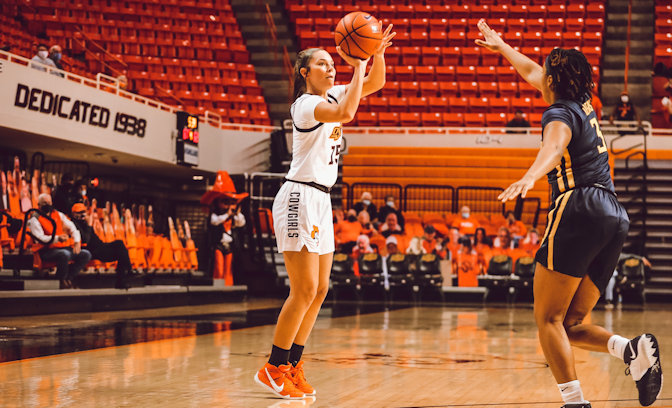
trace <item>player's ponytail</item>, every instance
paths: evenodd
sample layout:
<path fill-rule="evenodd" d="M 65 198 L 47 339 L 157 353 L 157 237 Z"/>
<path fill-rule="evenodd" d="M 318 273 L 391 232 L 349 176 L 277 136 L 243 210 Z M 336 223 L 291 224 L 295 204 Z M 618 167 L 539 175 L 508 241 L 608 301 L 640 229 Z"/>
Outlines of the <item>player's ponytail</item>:
<path fill-rule="evenodd" d="M 592 69 L 584 54 L 577 50 L 573 49 L 566 49 L 556 48 L 551 51 L 546 59 L 545 63 L 547 75 L 552 76 L 551 90 L 555 93 L 557 98 L 577 101 L 581 102 L 590 97 L 590 93 L 594 85 L 592 78 Z"/>
<path fill-rule="evenodd" d="M 315 52 L 320 50 L 320 48 L 311 48 L 300 51 L 297 56 L 297 59 L 294 65 L 293 97 L 294 101 L 304 93 L 306 92 L 306 81 L 305 77 L 301 73 L 301 69 L 305 68 L 310 72 L 310 68 L 309 64 L 313 54 Z"/>

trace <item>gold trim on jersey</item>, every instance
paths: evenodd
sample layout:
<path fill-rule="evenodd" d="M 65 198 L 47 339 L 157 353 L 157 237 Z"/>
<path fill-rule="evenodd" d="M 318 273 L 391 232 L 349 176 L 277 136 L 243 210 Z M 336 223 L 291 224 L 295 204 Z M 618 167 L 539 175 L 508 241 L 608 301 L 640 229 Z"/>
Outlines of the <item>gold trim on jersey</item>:
<path fill-rule="evenodd" d="M 569 149 L 565 149 L 565 155 L 564 153 L 565 163 L 565 174 L 567 178 L 567 180 L 568 188 L 571 189 L 575 188 L 575 182 L 573 174 L 572 164 L 571 160 L 571 156 L 568 150 Z"/>
<path fill-rule="evenodd" d="M 553 208 L 549 213 L 547 217 L 547 224 L 544 235 L 541 241 L 543 243 L 546 239 L 548 236 L 551 229 L 551 226 L 553 222 L 553 216 L 555 212 L 558 208 L 559 203 L 562 198 L 562 195 L 559 195 L 556 199 L 555 204 Z"/>
<path fill-rule="evenodd" d="M 565 208 L 574 190 L 569 190 L 563 197 L 559 207 L 557 215 L 553 224 L 553 227 L 549 235 L 547 261 L 547 268 L 550 270 L 554 270 L 554 261 L 553 257 L 554 245 L 554 239 Z M 566 256 L 570 256 L 567 253 Z"/>

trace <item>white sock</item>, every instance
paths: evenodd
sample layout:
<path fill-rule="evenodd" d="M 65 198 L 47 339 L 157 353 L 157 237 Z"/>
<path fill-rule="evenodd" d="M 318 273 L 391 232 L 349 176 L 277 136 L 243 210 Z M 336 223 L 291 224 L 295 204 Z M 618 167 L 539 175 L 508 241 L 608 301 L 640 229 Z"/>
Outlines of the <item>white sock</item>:
<path fill-rule="evenodd" d="M 608 341 L 608 347 L 609 353 L 613 356 L 622 360 L 624 359 L 624 352 L 630 340 L 621 336 L 617 335 L 613 335 Z"/>
<path fill-rule="evenodd" d="M 575 380 L 562 384 L 558 384 L 558 387 L 561 393 L 563 400 L 565 404 L 572 403 L 581 403 L 585 402 L 579 380 Z"/>

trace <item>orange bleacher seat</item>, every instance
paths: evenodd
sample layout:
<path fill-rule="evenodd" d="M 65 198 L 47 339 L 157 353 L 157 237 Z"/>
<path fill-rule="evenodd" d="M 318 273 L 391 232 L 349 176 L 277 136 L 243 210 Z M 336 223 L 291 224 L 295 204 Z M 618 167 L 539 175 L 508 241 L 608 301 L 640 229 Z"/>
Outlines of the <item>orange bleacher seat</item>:
<path fill-rule="evenodd" d="M 505 97 L 512 98 L 517 97 L 518 91 L 518 82 L 499 82 L 499 89 L 500 95 L 501 97 Z"/>
<path fill-rule="evenodd" d="M 489 98 L 490 110 L 491 113 L 508 113 L 511 109 L 511 102 L 509 98 L 504 97 L 500 98 Z"/>
<path fill-rule="evenodd" d="M 523 97 L 519 98 L 512 98 L 511 103 L 511 108 L 514 110 L 520 110 L 524 113 L 529 113 L 532 108 L 532 99 L 528 97 L 524 98 Z"/>
<path fill-rule="evenodd" d="M 488 98 L 483 97 L 477 98 L 479 97 L 469 97 L 469 112 L 476 113 L 487 113 L 489 109 L 489 103 Z"/>
<path fill-rule="evenodd" d="M 546 109 L 548 107 L 548 103 L 542 98 L 533 98 L 532 101 L 532 112 L 535 113 L 543 113 Z"/>
<path fill-rule="evenodd" d="M 464 115 L 461 113 L 443 113 L 442 115 L 443 125 L 446 127 L 464 127 Z"/>
<path fill-rule="evenodd" d="M 503 37 L 506 42 L 513 47 L 519 47 L 522 45 L 523 37 L 523 33 L 520 31 L 509 31 L 505 33 L 504 33 Z M 511 28 L 508 29 L 511 30 Z"/>
<path fill-rule="evenodd" d="M 547 16 L 547 9 L 545 5 L 531 5 L 529 6 L 528 7 L 528 13 L 527 18 L 530 19 L 545 19 Z"/>
<path fill-rule="evenodd" d="M 604 20 L 601 18 L 589 18 L 585 20 L 585 28 L 586 32 L 598 32 L 600 33 L 604 31 Z"/>
<path fill-rule="evenodd" d="M 378 116 L 379 121 L 379 125 L 383 127 L 392 127 L 399 126 L 399 114 L 396 112 L 380 112 Z"/>
<path fill-rule="evenodd" d="M 497 77 L 496 68 L 493 66 L 481 66 L 476 68 L 476 75 L 479 82 L 493 82 L 497 81 Z"/>
<path fill-rule="evenodd" d="M 602 52 L 600 47 L 585 47 L 580 50 L 583 52 L 587 59 L 590 64 L 594 66 L 599 66 L 601 58 Z"/>
<path fill-rule="evenodd" d="M 452 8 L 452 17 L 458 19 L 469 18 L 470 16 L 470 9 L 469 5 L 465 4 L 466 5 L 453 5 Z"/>
<path fill-rule="evenodd" d="M 417 96 L 419 93 L 419 86 L 418 82 L 401 82 L 400 87 L 401 95 L 404 97 L 408 97 Z"/>
<path fill-rule="evenodd" d="M 385 55 L 386 59 L 386 63 L 392 65 L 398 65 L 400 60 L 401 50 L 402 49 L 398 46 L 390 46 L 386 51 Z"/>
<path fill-rule="evenodd" d="M 440 61 L 440 48 L 439 46 L 444 44 L 443 42 L 437 46 L 423 47 L 421 48 L 422 58 L 422 64 L 428 66 L 435 66 L 439 65 Z"/>
<path fill-rule="evenodd" d="M 524 97 L 534 98 L 535 97 L 540 93 L 539 90 L 538 90 L 531 85 L 525 81 L 521 81 L 519 84 L 519 93 L 521 98 Z"/>
<path fill-rule="evenodd" d="M 453 47 L 464 47 L 466 44 L 466 35 L 464 31 L 454 31 L 452 30 L 448 33 L 447 38 L 448 42 L 448 46 Z"/>
<path fill-rule="evenodd" d="M 427 127 L 442 127 L 442 118 L 441 113 L 437 112 L 433 113 L 425 112 L 421 114 L 421 122 L 422 126 Z M 408 220 L 405 221 L 408 222 Z"/>
<path fill-rule="evenodd" d="M 462 65 L 471 65 L 475 66 L 480 64 L 480 59 L 482 51 L 482 47 L 478 46 L 473 47 L 467 47 L 462 50 Z"/>
<path fill-rule="evenodd" d="M 449 105 L 452 112 L 465 112 L 468 110 L 469 102 L 468 98 L 464 97 L 450 97 L 449 100 Z"/>
<path fill-rule="evenodd" d="M 465 97 L 476 97 L 479 92 L 479 83 L 475 82 L 458 82 L 458 86 L 460 94 L 460 96 Z"/>
<path fill-rule="evenodd" d="M 448 19 L 442 18 L 441 19 L 437 18 L 431 18 L 430 20 L 429 18 L 429 23 L 430 33 L 433 32 L 445 32 L 448 30 L 449 24 Z"/>
<path fill-rule="evenodd" d="M 570 18 L 565 20 L 565 29 L 570 32 L 573 31 L 578 31 L 582 32 L 583 31 L 585 26 L 585 22 L 583 18 Z"/>
<path fill-rule="evenodd" d="M 456 73 L 457 81 L 465 82 L 470 81 L 476 81 L 476 66 L 457 66 L 456 69 Z"/>
<path fill-rule="evenodd" d="M 518 32 L 522 34 L 526 29 L 527 23 L 527 19 L 525 18 L 510 18 L 506 20 L 507 32 L 509 33 L 514 32 Z"/>
<path fill-rule="evenodd" d="M 465 113 L 464 118 L 465 122 L 465 126 L 470 127 L 484 127 L 485 125 L 485 114 L 483 113 Z"/>
<path fill-rule="evenodd" d="M 388 98 L 384 97 L 369 97 L 365 98 L 368 99 L 368 104 L 371 110 L 376 111 L 386 111 L 388 107 Z"/>
<path fill-rule="evenodd" d="M 393 67 L 394 72 L 395 80 L 401 82 L 405 82 L 403 81 L 409 82 L 414 80 L 414 66 L 403 65 L 405 66 L 397 66 Z"/>
<path fill-rule="evenodd" d="M 503 18 L 505 19 L 509 17 L 509 6 L 505 4 L 502 4 L 498 5 L 494 5 L 490 7 L 490 18 L 497 19 Z"/>
<path fill-rule="evenodd" d="M 541 126 L 542 113 L 533 113 L 529 115 L 528 114 L 529 121 L 531 125 L 536 127 Z"/>
<path fill-rule="evenodd" d="M 410 34 L 410 44 L 413 46 L 423 47 L 429 45 L 429 36 L 427 32 L 425 31 L 412 31 Z"/>
<path fill-rule="evenodd" d="M 442 64 L 446 66 L 456 66 L 460 65 L 460 60 L 462 53 L 462 48 L 458 47 L 441 47 L 442 60 Z"/>
<path fill-rule="evenodd" d="M 454 82 L 439 82 L 440 96 L 447 97 L 456 97 L 458 93 L 459 90 L 458 83 L 453 81 Z"/>
<path fill-rule="evenodd" d="M 505 113 L 486 113 L 485 118 L 486 126 L 491 127 L 503 127 L 505 126 L 507 122 L 507 118 Z"/>
<path fill-rule="evenodd" d="M 480 82 L 479 85 L 480 96 L 489 98 L 493 98 L 497 96 L 499 89 L 499 84 L 496 82 Z"/>
<path fill-rule="evenodd" d="M 456 70 L 455 66 L 436 66 L 435 70 L 437 81 L 444 82 L 452 82 L 456 80 Z"/>
<path fill-rule="evenodd" d="M 420 126 L 420 113 L 416 112 L 401 112 L 400 115 L 400 122 L 401 126 L 406 127 L 416 127 Z"/>
<path fill-rule="evenodd" d="M 408 108 L 409 112 L 427 112 L 428 102 L 426 97 L 410 97 L 408 100 Z M 402 117 L 402 121 L 403 123 L 403 119 Z"/>
<path fill-rule="evenodd" d="M 448 109 L 448 98 L 446 97 L 429 97 L 428 100 L 428 105 L 431 111 L 444 111 Z"/>
<path fill-rule="evenodd" d="M 605 8 L 603 4 L 597 3 L 589 3 L 586 8 L 587 13 L 586 16 L 588 18 L 604 18 L 605 12 Z"/>
<path fill-rule="evenodd" d="M 566 17 L 569 18 L 581 18 L 585 17 L 585 5 L 583 4 L 569 4 L 566 8 Z"/>
<path fill-rule="evenodd" d="M 566 16 L 566 6 L 563 4 L 555 4 L 553 5 L 549 5 L 547 8 L 547 16 L 550 18 L 565 18 Z"/>
<path fill-rule="evenodd" d="M 378 112 L 359 112 L 357 115 L 358 123 L 360 126 L 369 127 L 374 127 L 378 125 Z"/>
<path fill-rule="evenodd" d="M 435 97 L 440 95 L 440 90 L 439 83 L 435 81 L 431 82 L 421 82 L 419 83 L 420 87 L 420 95 L 427 97 Z"/>
<path fill-rule="evenodd" d="M 414 47 L 404 47 L 403 52 L 401 56 L 401 60 L 402 64 L 415 66 L 419 64 L 421 48 L 416 46 Z M 395 38 L 396 40 L 396 35 Z"/>
<path fill-rule="evenodd" d="M 393 82 L 387 82 L 381 91 L 382 95 L 386 97 L 395 97 L 399 95 L 400 84 L 396 81 L 391 81 Z"/>

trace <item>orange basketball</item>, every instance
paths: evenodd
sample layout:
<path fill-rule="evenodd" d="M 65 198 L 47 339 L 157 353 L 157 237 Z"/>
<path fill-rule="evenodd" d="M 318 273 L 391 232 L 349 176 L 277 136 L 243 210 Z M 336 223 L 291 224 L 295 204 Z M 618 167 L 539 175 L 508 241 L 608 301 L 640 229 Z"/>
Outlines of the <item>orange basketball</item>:
<path fill-rule="evenodd" d="M 335 42 L 347 55 L 361 59 L 366 59 L 370 57 L 379 46 L 382 39 L 382 34 L 380 25 L 377 19 L 369 14 L 364 12 L 357 11 L 348 14 L 341 19 L 337 25 L 335 31 Z"/>

